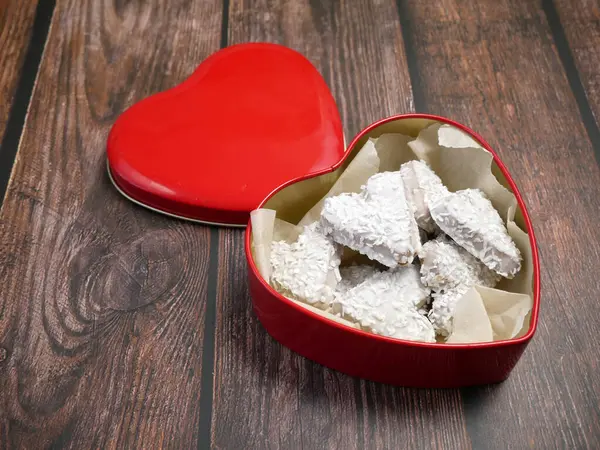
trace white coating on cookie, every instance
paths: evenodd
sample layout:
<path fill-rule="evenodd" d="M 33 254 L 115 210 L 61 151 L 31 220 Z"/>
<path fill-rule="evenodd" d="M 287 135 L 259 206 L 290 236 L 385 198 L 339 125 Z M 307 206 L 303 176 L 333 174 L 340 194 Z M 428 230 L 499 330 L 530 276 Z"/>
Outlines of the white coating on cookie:
<path fill-rule="evenodd" d="M 324 232 L 332 237 L 334 241 L 359 252 L 391 268 L 401 265 L 410 264 L 421 245 L 418 228 L 411 208 L 407 201 L 400 172 L 382 172 L 370 177 L 360 194 L 346 193 L 325 199 L 320 222 Z"/>
<path fill-rule="evenodd" d="M 428 318 L 437 334 L 444 336 L 448 336 L 452 333 L 453 327 L 453 319 L 456 305 L 458 301 L 471 287 L 461 285 L 445 291 L 435 292 L 432 295 L 433 301 L 431 309 L 428 314 Z"/>
<path fill-rule="evenodd" d="M 431 215 L 439 227 L 458 244 L 480 260 L 490 269 L 507 278 L 512 278 L 521 268 L 521 254 L 510 236 L 499 214 L 480 189 L 465 189 L 445 196 L 431 202 L 430 207 Z"/>
<path fill-rule="evenodd" d="M 440 235 L 435 239 L 424 244 L 418 256 L 421 262 L 421 282 L 436 292 L 432 294 L 433 304 L 428 316 L 438 334 L 448 336 L 452 331 L 456 302 L 469 288 L 475 285 L 489 287 L 494 287 L 501 277 L 488 268 L 480 261 L 444 235 Z"/>
<path fill-rule="evenodd" d="M 429 233 L 433 233 L 437 227 L 430 214 L 429 207 L 429 203 L 448 194 L 448 190 L 434 171 L 423 161 L 415 160 L 404 163 L 399 170 L 403 180 L 407 200 L 413 209 L 415 218 L 419 227 Z"/>
<path fill-rule="evenodd" d="M 494 287 L 501 277 L 488 268 L 479 260 L 442 234 L 434 240 L 429 241 L 423 245 L 419 253 L 421 280 L 424 285 L 436 291 L 447 290 L 460 286 L 472 286 L 476 285 L 488 287 Z"/>
<path fill-rule="evenodd" d="M 428 299 L 430 291 L 420 283 L 419 269 L 412 265 L 407 267 L 400 267 L 384 272 L 377 272 L 358 285 L 342 295 L 336 295 L 335 305 L 339 306 L 344 317 L 357 323 L 362 327 L 376 334 L 402 339 L 427 342 L 435 342 L 435 333 L 432 324 L 416 310 L 422 307 Z"/>
<path fill-rule="evenodd" d="M 353 265 L 351 266 L 341 267 L 340 270 L 341 279 L 336 288 L 336 294 L 344 294 L 349 290 L 357 286 L 373 275 L 379 272 L 374 266 L 368 265 Z"/>
<path fill-rule="evenodd" d="M 334 290 L 341 277 L 339 271 L 340 253 L 338 248 L 333 241 L 321 232 L 317 222 L 304 228 L 297 241 L 291 244 L 284 241 L 272 241 L 271 252 L 271 265 L 272 269 L 271 282 L 274 288 L 280 292 L 295 299 L 312 304 L 321 304 L 326 307 L 330 305 L 334 297 Z"/>

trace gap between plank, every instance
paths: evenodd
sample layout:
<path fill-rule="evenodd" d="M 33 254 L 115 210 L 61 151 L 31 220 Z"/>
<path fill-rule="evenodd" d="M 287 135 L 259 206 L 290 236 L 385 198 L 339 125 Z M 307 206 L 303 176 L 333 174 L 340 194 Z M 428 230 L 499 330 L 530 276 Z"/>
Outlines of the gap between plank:
<path fill-rule="evenodd" d="M 410 22 L 409 18 L 408 10 L 404 0 L 396 0 L 397 9 L 406 58 L 412 92 L 413 102 L 413 108 L 415 112 L 422 113 L 427 112 L 426 103 L 421 84 L 417 61 L 417 56 L 413 39 L 415 34 Z"/>
<path fill-rule="evenodd" d="M 198 449 L 207 449 L 212 447 L 212 416 L 214 389 L 215 338 L 216 328 L 216 312 L 219 263 L 219 228 L 213 226 L 210 230 L 210 243 L 207 294 L 205 313 L 202 359 L 201 390 L 200 394 L 199 407 Z M 228 32 L 229 0 L 223 0 L 220 47 L 225 48 L 228 44 Z"/>
<path fill-rule="evenodd" d="M 577 103 L 581 118 L 593 148 L 597 163 L 600 165 L 600 131 L 590 105 L 572 54 L 566 35 L 555 6 L 553 0 L 542 0 L 542 7 L 548 23 L 558 55 L 564 68 L 569 85 Z"/>
<path fill-rule="evenodd" d="M 215 337 L 216 321 L 216 307 L 218 283 L 219 257 L 219 229 L 216 227 L 211 227 L 210 232 L 210 242 L 207 293 L 204 320 L 204 329 L 202 350 L 201 385 L 199 407 L 199 418 L 198 449 L 204 449 L 211 448 L 212 413 L 214 378 Z"/>
<path fill-rule="evenodd" d="M 0 207 L 3 203 L 22 135 L 28 112 L 32 94 L 36 81 L 46 43 L 56 4 L 56 0 L 40 0 L 37 6 L 31 35 L 25 56 L 16 92 L 11 107 L 4 136 L 0 145 Z"/>
<path fill-rule="evenodd" d="M 229 4 L 229 0 L 223 0 L 223 11 L 222 20 L 221 33 L 220 48 L 224 48 L 228 46 L 228 26 Z"/>

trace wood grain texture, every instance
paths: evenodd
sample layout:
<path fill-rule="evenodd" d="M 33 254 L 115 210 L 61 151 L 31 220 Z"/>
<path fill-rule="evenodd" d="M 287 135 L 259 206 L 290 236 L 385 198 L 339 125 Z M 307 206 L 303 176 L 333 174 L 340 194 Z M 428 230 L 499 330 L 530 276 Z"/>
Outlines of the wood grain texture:
<path fill-rule="evenodd" d="M 37 0 L 0 0 L 0 128 L 0 141 L 2 141 L 18 82 L 23 61 L 26 53 L 37 4 Z"/>
<path fill-rule="evenodd" d="M 409 441 L 416 448 L 466 448 L 469 444 L 458 391 L 421 391 L 396 388 L 363 381 L 324 368 L 293 353 L 276 342 L 265 332 L 252 311 L 247 284 L 242 231 L 222 230 L 220 234 L 220 290 L 218 294 L 215 363 L 215 388 L 212 437 L 213 447 L 226 449 L 293 448 L 320 449 L 404 448 Z M 348 140 L 368 124 L 385 116 L 412 110 L 412 95 L 396 5 L 391 1 L 372 2 L 231 1 L 229 18 L 229 42 L 268 40 L 292 47 L 306 55 L 324 75 L 338 103 Z"/>
<path fill-rule="evenodd" d="M 0 216 L 0 342 L 8 356 L 0 365 L 0 448 L 186 448 L 197 445 L 198 435 L 200 385 L 210 240 L 208 228 L 180 222 L 142 210 L 119 196 L 106 178 L 105 146 L 108 130 L 118 114 L 135 101 L 180 82 L 219 45 L 222 11 L 220 1 L 98 1 L 64 0 L 57 4 L 15 167 Z"/>
<path fill-rule="evenodd" d="M 402 3 L 410 28 L 424 105 L 416 105 L 429 112 L 445 115 L 467 124 L 486 137 L 508 166 L 524 196 L 534 222 L 542 263 L 542 294 L 541 319 L 537 334 L 509 379 L 501 385 L 463 390 L 468 430 L 474 447 L 485 448 L 597 448 L 600 444 L 600 410 L 597 394 L 600 390 L 598 370 L 600 339 L 596 330 L 600 319 L 597 275 L 593 269 L 600 259 L 597 226 L 600 215 L 600 170 L 551 36 L 546 18 L 539 3 L 508 0 L 475 3 L 451 0 L 428 2 L 410 0 Z"/>
<path fill-rule="evenodd" d="M 579 73 L 594 115 L 596 122 L 600 124 L 600 73 L 598 69 L 600 65 L 600 0 L 580 0 L 576 1 L 566 0 L 555 0 L 555 4 Z"/>
<path fill-rule="evenodd" d="M 596 227 L 600 214 L 600 171 L 540 2 L 513 0 L 423 2 L 416 0 L 341 1 L 230 0 L 228 43 L 263 40 L 283 43 L 304 53 L 324 75 L 338 103 L 348 140 L 367 124 L 386 115 L 418 109 L 449 116 L 479 130 L 500 153 L 523 192 L 534 221 L 542 259 L 542 314 L 538 333 L 507 382 L 500 385 L 458 390 L 410 390 L 357 380 L 307 361 L 271 340 L 253 314 L 248 291 L 242 232 L 192 225 L 147 212 L 119 197 L 105 176 L 104 150 L 107 133 L 117 115 L 137 100 L 178 83 L 221 44 L 221 0 L 126 1 L 64 0 L 57 4 L 14 171 L 0 215 L 0 448 L 350 448 L 600 448 L 600 393 L 597 282 L 594 268 L 600 259 Z M 597 119 L 596 76 L 597 3 L 555 0 L 585 88 Z M 33 12 L 33 2 L 0 1 L 0 88 L 15 77 L 17 42 Z M 408 44 L 415 95 L 411 91 L 403 34 Z M 214 391 L 202 392 L 204 379 L 212 380 Z M 6 10 L 23 21 L 7 21 Z M 216 329 L 213 337 L 211 319 L 216 308 Z"/>

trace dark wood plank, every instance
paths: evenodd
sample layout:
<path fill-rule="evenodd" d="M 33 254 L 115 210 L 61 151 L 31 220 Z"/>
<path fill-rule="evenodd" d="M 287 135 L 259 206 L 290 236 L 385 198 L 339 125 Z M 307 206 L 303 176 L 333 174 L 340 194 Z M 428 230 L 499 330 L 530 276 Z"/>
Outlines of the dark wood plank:
<path fill-rule="evenodd" d="M 600 72 L 598 68 L 600 64 L 600 0 L 580 0 L 575 2 L 568 0 L 555 0 L 555 4 L 579 73 L 597 122 L 600 122 Z"/>
<path fill-rule="evenodd" d="M 410 442 L 412 446 L 464 448 L 469 445 L 458 391 L 419 391 L 396 388 L 358 380 L 324 368 L 294 354 L 270 338 L 253 314 L 246 281 L 242 231 L 220 231 L 220 290 L 218 295 L 215 367 L 215 401 L 213 411 L 213 445 L 217 448 L 403 448 Z M 412 107 L 412 95 L 396 7 L 393 1 L 370 2 L 364 1 L 354 2 L 232 1 L 229 17 L 229 43 L 264 40 L 282 43 L 302 52 L 314 63 L 329 83 L 341 111 L 348 140 L 363 127 L 375 120 L 391 114 L 410 111 Z"/>
<path fill-rule="evenodd" d="M 0 124 L 0 142 L 2 141 L 21 71 L 22 64 L 25 57 L 35 15 L 37 0 L 0 0 L 0 7 Z"/>
<path fill-rule="evenodd" d="M 423 103 L 417 108 L 448 116 L 469 125 L 483 134 L 507 164 L 520 187 L 533 218 L 542 260 L 542 296 L 541 319 L 537 335 L 508 381 L 499 386 L 463 390 L 468 430 L 475 448 L 555 448 L 597 448 L 600 444 L 600 412 L 597 395 L 600 390 L 597 362 L 600 356 L 600 339 L 596 331 L 600 318 L 600 305 L 597 301 L 597 275 L 593 269 L 600 259 L 597 226 L 600 215 L 600 170 L 552 38 L 541 3 L 510 0 L 477 3 L 452 0 L 433 2 L 410 0 L 402 3 L 405 21 L 409 24 Z"/>
<path fill-rule="evenodd" d="M 8 354 L 0 364 L 0 447 L 35 449 L 50 446 L 72 448 L 189 448 L 197 445 L 198 435 L 200 386 L 210 241 L 208 228 L 184 223 L 142 210 L 119 196 L 105 174 L 105 142 L 110 125 L 124 108 L 147 95 L 171 87 L 191 73 L 199 62 L 219 47 L 222 7 L 219 1 L 190 2 L 186 0 L 135 2 L 67 0 L 58 2 L 14 170 L 0 218 L 0 345 Z"/>

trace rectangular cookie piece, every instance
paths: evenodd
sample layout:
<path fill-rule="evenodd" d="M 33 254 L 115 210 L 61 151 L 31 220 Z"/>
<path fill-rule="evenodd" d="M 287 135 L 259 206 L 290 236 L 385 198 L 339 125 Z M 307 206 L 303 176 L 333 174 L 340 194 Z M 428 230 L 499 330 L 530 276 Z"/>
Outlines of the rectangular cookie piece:
<path fill-rule="evenodd" d="M 521 267 L 521 253 L 510 236 L 499 214 L 480 189 L 465 189 L 434 200 L 430 205 L 431 216 L 442 231 L 452 238 L 455 242 L 481 261 L 490 269 L 507 278 L 513 278 L 519 271 Z"/>
<path fill-rule="evenodd" d="M 411 209 L 406 199 L 402 178 L 399 172 L 383 172 L 370 177 L 360 194 L 346 193 L 325 199 L 320 222 L 323 229 L 334 241 L 359 252 L 391 268 L 401 265 L 410 264 L 421 245 L 419 231 Z"/>

